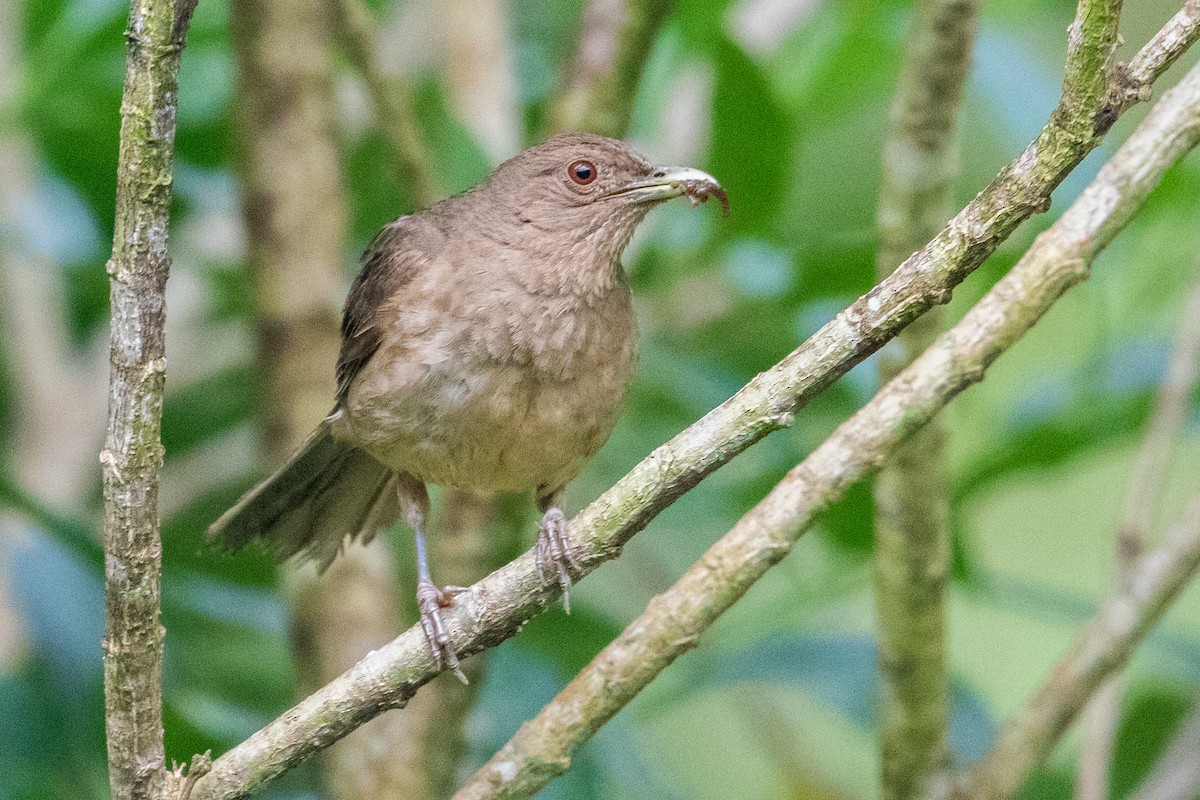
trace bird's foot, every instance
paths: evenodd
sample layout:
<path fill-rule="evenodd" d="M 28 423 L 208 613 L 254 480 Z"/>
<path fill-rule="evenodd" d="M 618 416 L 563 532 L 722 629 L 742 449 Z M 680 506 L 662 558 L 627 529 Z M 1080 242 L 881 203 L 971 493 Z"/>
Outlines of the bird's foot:
<path fill-rule="evenodd" d="M 468 683 L 441 618 L 440 609 L 450 605 L 450 597 L 458 587 L 447 587 L 448 591 L 444 591 L 425 579 L 419 581 L 416 596 L 420 611 L 420 623 L 439 670 L 444 666 L 452 671 L 463 684 Z"/>
<path fill-rule="evenodd" d="M 536 553 L 536 564 L 541 574 L 544 586 L 556 579 L 562 589 L 564 609 L 569 613 L 569 591 L 572 585 L 569 568 L 581 569 L 572 552 L 567 522 L 562 510 L 554 506 L 545 512 L 541 521 Z"/>

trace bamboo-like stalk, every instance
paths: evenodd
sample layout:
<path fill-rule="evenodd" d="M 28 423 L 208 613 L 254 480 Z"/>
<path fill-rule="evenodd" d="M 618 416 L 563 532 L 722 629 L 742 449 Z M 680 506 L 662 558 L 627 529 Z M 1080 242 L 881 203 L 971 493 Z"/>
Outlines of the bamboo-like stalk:
<path fill-rule="evenodd" d="M 948 481 L 944 461 L 944 425 L 936 418 L 899 448 L 877 478 L 875 489 L 875 585 L 880 699 L 881 797 L 885 800 L 914 800 L 948 767 L 948 693 L 945 633 L 945 592 L 950 562 Z M 918 0 L 910 27 L 883 151 L 882 180 L 877 218 L 880 243 L 875 265 L 881 279 L 938 232 L 951 213 L 950 188 L 957 174 L 956 119 L 971 59 L 979 15 L 979 0 Z M 881 384 L 890 380 L 932 343 L 942 328 L 940 309 L 936 307 L 903 330 L 892 347 L 878 355 Z"/>

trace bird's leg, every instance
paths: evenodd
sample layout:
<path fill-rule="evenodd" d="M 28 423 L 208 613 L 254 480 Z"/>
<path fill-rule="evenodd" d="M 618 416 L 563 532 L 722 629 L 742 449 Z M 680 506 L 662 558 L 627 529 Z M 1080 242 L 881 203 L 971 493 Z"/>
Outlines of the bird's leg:
<path fill-rule="evenodd" d="M 429 514 L 430 503 L 424 483 L 413 476 L 402 473 L 399 477 L 397 488 L 400 506 L 406 522 L 414 531 L 418 577 L 416 597 L 419 606 L 421 626 L 438 666 L 446 665 L 464 685 L 467 680 L 461 668 L 440 615 L 440 609 L 448 603 L 446 594 L 432 582 L 428 561 L 425 531 L 425 524 Z"/>
<path fill-rule="evenodd" d="M 550 491 L 539 490 L 537 501 L 539 509 L 543 514 L 540 524 L 536 555 L 536 563 L 542 577 L 543 583 L 547 584 L 556 579 L 562 589 L 564 610 L 569 613 L 569 591 L 572 585 L 569 568 L 581 569 L 572 552 L 567 522 L 560 505 L 562 490 L 558 488 Z"/>

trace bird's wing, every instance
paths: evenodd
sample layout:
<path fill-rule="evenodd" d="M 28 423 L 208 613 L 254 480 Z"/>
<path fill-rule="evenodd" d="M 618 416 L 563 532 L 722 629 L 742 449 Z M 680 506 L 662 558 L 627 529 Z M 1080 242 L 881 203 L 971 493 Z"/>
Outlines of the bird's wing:
<path fill-rule="evenodd" d="M 430 238 L 427 224 L 413 217 L 404 217 L 385 227 L 368 246 L 362 257 L 362 268 L 353 284 L 345 305 L 341 329 L 342 341 L 336 368 L 338 407 L 344 403 L 353 381 L 380 346 L 385 332 L 380 321 L 381 307 L 406 289 L 425 268 L 436 254 L 430 249 L 440 249 Z"/>

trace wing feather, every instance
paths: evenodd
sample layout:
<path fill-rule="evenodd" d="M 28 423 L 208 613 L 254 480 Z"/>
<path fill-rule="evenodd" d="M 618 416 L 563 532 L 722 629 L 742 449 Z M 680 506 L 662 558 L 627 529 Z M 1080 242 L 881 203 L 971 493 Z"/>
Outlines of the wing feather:
<path fill-rule="evenodd" d="M 432 226 L 422 225 L 416 217 L 403 217 L 384 228 L 369 245 L 362 256 L 362 268 L 353 284 L 345 305 L 341 327 L 342 341 L 336 369 L 338 407 L 344 405 L 352 382 L 379 348 L 385 333 L 379 314 L 384 305 L 407 287 L 427 267 L 435 253 L 430 252 L 430 237 L 424 229 Z"/>

